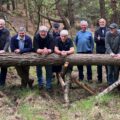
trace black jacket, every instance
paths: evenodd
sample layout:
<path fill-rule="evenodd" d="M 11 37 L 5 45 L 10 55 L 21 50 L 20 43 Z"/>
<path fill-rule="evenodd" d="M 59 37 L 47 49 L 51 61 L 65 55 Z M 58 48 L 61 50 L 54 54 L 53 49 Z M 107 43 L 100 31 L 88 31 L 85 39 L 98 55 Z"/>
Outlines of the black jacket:
<path fill-rule="evenodd" d="M 0 50 L 3 50 L 8 51 L 8 49 L 10 42 L 10 33 L 5 27 L 4 29 L 0 30 Z"/>
<path fill-rule="evenodd" d="M 99 53 L 105 53 L 106 49 L 105 48 L 105 36 L 107 31 L 108 31 L 107 27 L 102 27 L 104 28 L 100 27 L 95 31 L 94 40 L 96 44 L 96 52 Z M 98 37 L 99 35 L 100 39 L 99 41 Z M 104 33 L 102 31 L 103 29 Z"/>
<path fill-rule="evenodd" d="M 40 37 L 39 33 L 37 33 L 34 37 L 33 42 L 33 46 L 35 53 L 37 50 L 38 49 L 44 49 L 46 46 L 47 49 L 51 49 L 53 53 L 54 48 L 54 44 L 53 37 L 49 34 L 47 34 L 47 35 L 44 39 Z"/>

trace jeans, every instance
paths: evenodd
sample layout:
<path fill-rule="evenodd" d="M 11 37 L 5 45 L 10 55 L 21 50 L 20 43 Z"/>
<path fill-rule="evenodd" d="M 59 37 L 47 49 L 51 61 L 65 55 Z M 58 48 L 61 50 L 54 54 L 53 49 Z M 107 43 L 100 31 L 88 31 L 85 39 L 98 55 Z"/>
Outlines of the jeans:
<path fill-rule="evenodd" d="M 117 81 L 119 76 L 119 66 L 107 66 L 108 68 L 108 84 L 110 85 Z"/>
<path fill-rule="evenodd" d="M 4 86 L 5 84 L 7 72 L 7 68 L 5 67 L 1 67 L 0 78 L 0 86 Z"/>
<path fill-rule="evenodd" d="M 52 76 L 52 66 L 48 65 L 45 66 L 46 74 L 46 87 L 47 89 L 51 88 Z M 39 86 L 43 86 L 43 78 L 42 65 L 41 67 L 40 65 L 36 67 L 36 69 L 38 81 Z"/>

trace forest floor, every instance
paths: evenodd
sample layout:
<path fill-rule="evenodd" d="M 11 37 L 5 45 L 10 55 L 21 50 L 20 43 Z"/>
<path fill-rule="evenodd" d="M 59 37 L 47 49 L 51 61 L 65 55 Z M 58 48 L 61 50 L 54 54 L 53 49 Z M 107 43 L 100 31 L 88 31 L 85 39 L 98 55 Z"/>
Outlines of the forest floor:
<path fill-rule="evenodd" d="M 1 87 L 0 90 L 0 120 L 120 120 L 120 95 L 118 90 L 116 89 L 114 90 L 110 93 L 100 98 L 99 100 L 95 99 L 95 96 L 91 96 L 88 92 L 83 89 L 73 85 L 75 89 L 70 89 L 70 93 L 69 95 L 70 101 L 70 105 L 69 107 L 65 107 L 64 105 L 63 92 L 60 86 L 58 87 L 56 83 L 56 80 L 53 80 L 53 91 L 51 94 L 45 91 L 46 90 L 39 91 L 38 88 L 35 70 L 35 67 L 31 67 L 30 73 L 35 80 L 34 84 L 34 88 L 35 89 L 31 90 L 28 88 L 24 89 L 20 89 L 20 78 L 18 77 L 16 72 L 14 68 L 12 67 L 13 68 L 9 68 L 9 71 L 7 75 L 7 82 L 5 87 Z M 94 76 L 93 80 L 94 82 L 89 86 L 91 86 L 98 91 L 98 94 L 105 85 L 106 87 L 106 81 L 105 81 L 100 85 L 96 84 L 96 76 L 95 71 L 96 73 L 96 68 L 94 65 L 93 68 Z"/>

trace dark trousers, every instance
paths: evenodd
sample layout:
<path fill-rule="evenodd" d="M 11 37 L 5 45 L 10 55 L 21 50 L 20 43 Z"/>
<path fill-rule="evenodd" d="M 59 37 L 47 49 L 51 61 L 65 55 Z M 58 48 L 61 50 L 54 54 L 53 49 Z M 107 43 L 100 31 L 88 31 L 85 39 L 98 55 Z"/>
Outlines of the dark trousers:
<path fill-rule="evenodd" d="M 1 67 L 0 78 L 0 86 L 4 86 L 5 84 L 6 77 L 7 73 L 7 67 Z"/>
<path fill-rule="evenodd" d="M 97 71 L 98 77 L 97 75 L 98 81 L 102 82 L 102 66 L 104 65 L 97 65 Z M 106 78 L 108 81 L 108 77 L 107 70 L 108 72 L 107 67 L 107 66 L 105 66 L 106 70 Z"/>
<path fill-rule="evenodd" d="M 92 80 L 92 72 L 91 65 L 88 65 L 86 66 L 87 70 L 87 80 Z M 83 69 L 83 65 L 78 65 L 80 66 L 76 66 L 78 67 L 79 75 L 79 79 L 82 80 L 84 79 Z"/>
<path fill-rule="evenodd" d="M 30 67 L 28 66 L 17 66 L 15 67 L 17 72 L 21 79 L 21 85 L 24 87 L 26 87 L 29 81 L 29 71 Z"/>
<path fill-rule="evenodd" d="M 110 85 L 117 81 L 119 76 L 119 66 L 113 66 L 109 65 L 107 66 L 108 68 L 108 84 Z"/>
<path fill-rule="evenodd" d="M 91 65 L 88 65 L 86 66 L 87 70 L 87 80 L 92 80 L 92 70 Z M 83 69 L 83 65 L 78 65 L 77 68 L 78 66 L 79 75 L 79 79 L 82 80 L 84 79 Z M 84 54 L 89 54 L 93 52 L 80 52 L 82 53 L 77 53 L 79 54 L 83 53 Z"/>
<path fill-rule="evenodd" d="M 97 77 L 99 82 L 102 82 L 102 69 L 103 65 L 97 65 Z M 106 70 L 106 78 L 108 81 L 108 72 L 107 74 L 108 71 L 107 66 L 105 66 Z M 100 50 L 95 52 L 98 54 L 105 54 L 104 50 L 103 52 L 100 52 Z"/>

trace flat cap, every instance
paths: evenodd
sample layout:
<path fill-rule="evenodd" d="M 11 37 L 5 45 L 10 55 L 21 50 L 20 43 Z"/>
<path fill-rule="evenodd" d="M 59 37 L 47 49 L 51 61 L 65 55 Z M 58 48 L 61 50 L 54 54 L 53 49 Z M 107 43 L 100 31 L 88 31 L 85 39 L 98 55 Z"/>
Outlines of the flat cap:
<path fill-rule="evenodd" d="M 118 27 L 119 26 L 115 23 L 111 23 L 113 24 L 110 24 L 109 28 L 113 29 L 117 29 Z"/>

